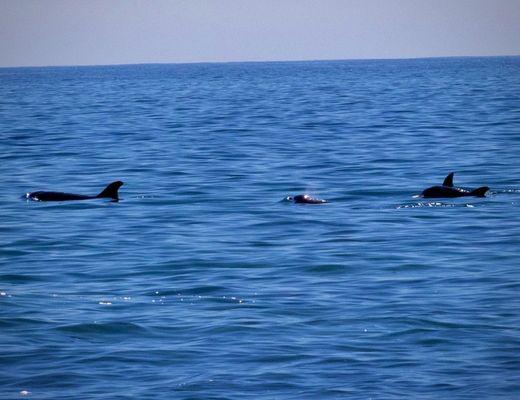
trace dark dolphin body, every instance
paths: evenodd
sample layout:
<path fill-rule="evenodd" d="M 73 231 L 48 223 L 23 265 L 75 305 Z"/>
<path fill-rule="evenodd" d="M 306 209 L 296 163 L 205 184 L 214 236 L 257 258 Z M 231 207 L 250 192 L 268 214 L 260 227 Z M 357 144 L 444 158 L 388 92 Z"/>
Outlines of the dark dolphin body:
<path fill-rule="evenodd" d="M 490 189 L 486 186 L 471 190 L 455 187 L 453 185 L 453 178 L 454 174 L 452 171 L 445 179 L 442 186 L 434 186 L 426 189 L 422 192 L 421 196 L 425 198 L 450 198 L 470 196 L 485 197 L 485 193 Z"/>
<path fill-rule="evenodd" d="M 314 198 L 306 194 L 301 195 L 289 196 L 288 199 L 289 200 L 299 204 L 323 204 L 327 202 L 326 200 L 325 200 Z"/>
<path fill-rule="evenodd" d="M 40 191 L 29 193 L 27 193 L 26 198 L 37 201 L 59 201 L 82 200 L 101 198 L 109 198 L 116 201 L 119 199 L 118 194 L 119 188 L 123 185 L 123 181 L 116 181 L 109 184 L 102 192 L 95 196 L 91 196 L 59 192 L 45 191 Z"/>

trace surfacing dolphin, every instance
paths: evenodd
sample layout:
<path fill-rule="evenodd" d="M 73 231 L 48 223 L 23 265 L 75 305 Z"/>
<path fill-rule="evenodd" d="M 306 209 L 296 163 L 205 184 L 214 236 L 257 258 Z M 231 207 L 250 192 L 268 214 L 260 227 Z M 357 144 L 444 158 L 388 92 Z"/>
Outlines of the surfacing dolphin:
<path fill-rule="evenodd" d="M 299 195 L 291 196 L 287 197 L 287 200 L 292 201 L 295 203 L 302 204 L 323 204 L 328 202 L 325 200 L 314 198 L 307 194 L 301 194 Z"/>
<path fill-rule="evenodd" d="M 489 190 L 489 187 L 485 186 L 470 190 L 465 189 L 453 186 L 453 178 L 454 174 L 452 171 L 444 180 L 442 186 L 434 186 L 426 189 L 422 192 L 421 196 L 425 198 L 450 198 L 470 196 L 485 197 L 485 193 Z"/>
<path fill-rule="evenodd" d="M 91 196 L 59 192 L 47 191 L 39 191 L 28 193 L 26 194 L 26 198 L 31 200 L 38 201 L 60 201 L 83 200 L 101 198 L 109 198 L 115 201 L 119 200 L 118 193 L 119 188 L 123 185 L 123 181 L 116 181 L 111 183 L 101 192 L 95 196 Z"/>

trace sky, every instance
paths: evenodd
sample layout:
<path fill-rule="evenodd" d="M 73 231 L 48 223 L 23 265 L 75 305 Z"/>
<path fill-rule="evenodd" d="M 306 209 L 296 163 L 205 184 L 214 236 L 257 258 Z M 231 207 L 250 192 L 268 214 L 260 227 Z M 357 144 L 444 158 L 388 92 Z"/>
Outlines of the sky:
<path fill-rule="evenodd" d="M 291 60 L 399 58 L 464 56 L 520 55 L 520 0 L 0 0 L 0 66 L 97 65 L 120 64 Z"/>

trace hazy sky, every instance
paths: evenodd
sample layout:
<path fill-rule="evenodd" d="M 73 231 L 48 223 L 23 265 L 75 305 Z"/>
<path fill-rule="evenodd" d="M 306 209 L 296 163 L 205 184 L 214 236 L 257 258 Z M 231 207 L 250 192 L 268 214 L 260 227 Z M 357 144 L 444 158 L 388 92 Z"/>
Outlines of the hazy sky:
<path fill-rule="evenodd" d="M 347 59 L 360 58 L 397 58 L 470 55 L 520 55 L 520 0 L 36 0 L 0 0 L 0 66 L 103 64 L 267 60 Z"/>

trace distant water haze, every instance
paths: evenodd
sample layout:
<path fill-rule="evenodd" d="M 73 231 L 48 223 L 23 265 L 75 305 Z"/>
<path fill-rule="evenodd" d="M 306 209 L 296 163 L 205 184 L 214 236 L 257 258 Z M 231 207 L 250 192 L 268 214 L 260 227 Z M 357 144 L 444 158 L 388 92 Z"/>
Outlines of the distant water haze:
<path fill-rule="evenodd" d="M 454 56 L 520 55 L 520 0 L 448 0 L 426 1 L 404 0 L 264 0 L 260 1 L 244 0 L 166 0 L 62 1 L 56 0 L 30 1 L 1 0 L 0 5 L 0 66 L 87 65 L 232 61 L 394 58 Z"/>

